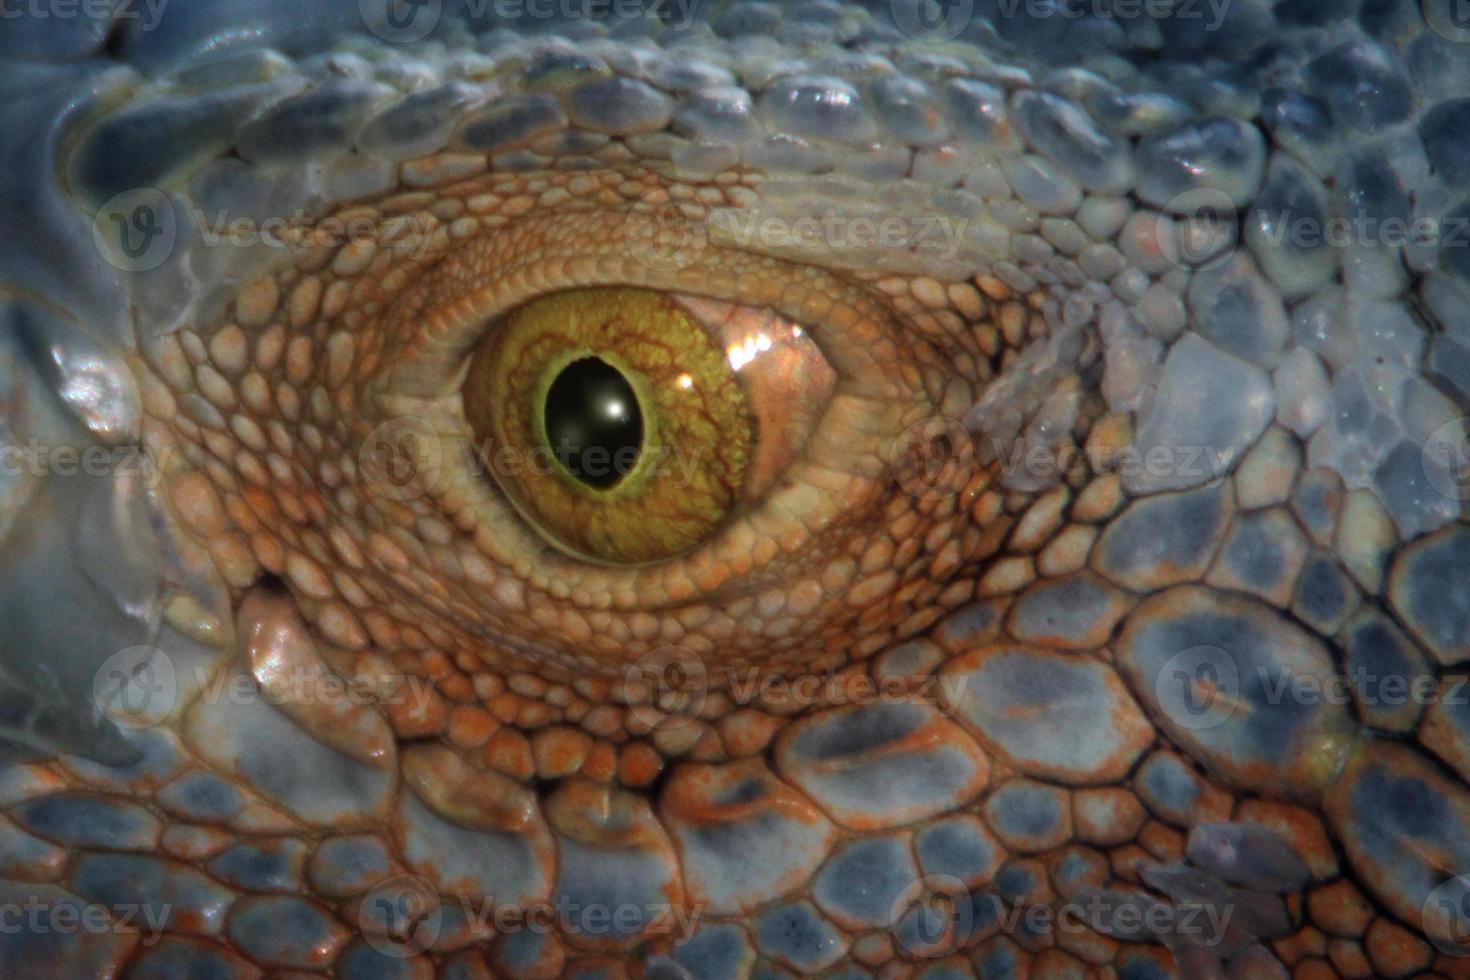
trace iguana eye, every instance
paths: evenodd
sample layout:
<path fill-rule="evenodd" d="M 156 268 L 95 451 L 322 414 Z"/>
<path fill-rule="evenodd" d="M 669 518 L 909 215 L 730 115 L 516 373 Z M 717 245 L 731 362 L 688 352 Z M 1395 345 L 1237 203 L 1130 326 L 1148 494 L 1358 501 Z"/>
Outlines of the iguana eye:
<path fill-rule="evenodd" d="M 798 326 L 773 313 L 644 289 L 604 288 L 566 291 L 535 299 L 508 313 L 489 332 L 471 360 L 463 391 L 465 415 L 476 435 L 479 465 L 531 524 L 552 543 L 578 557 L 626 565 L 669 558 L 693 548 L 770 487 L 807 441 L 832 393 L 835 374 L 819 350 Z"/>

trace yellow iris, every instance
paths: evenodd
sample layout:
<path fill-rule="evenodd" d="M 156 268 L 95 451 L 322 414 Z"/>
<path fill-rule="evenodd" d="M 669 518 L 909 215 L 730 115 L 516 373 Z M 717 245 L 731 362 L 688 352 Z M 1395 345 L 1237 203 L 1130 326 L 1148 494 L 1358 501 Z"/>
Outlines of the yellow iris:
<path fill-rule="evenodd" d="M 555 293 L 512 311 L 487 336 L 471 362 L 464 389 L 465 414 L 485 452 L 478 453 L 515 506 L 552 541 L 576 556 L 623 564 L 650 562 L 676 556 L 705 540 L 721 525 L 741 498 L 756 428 L 745 390 L 715 338 L 672 299 L 655 291 L 626 288 L 598 288 Z"/>

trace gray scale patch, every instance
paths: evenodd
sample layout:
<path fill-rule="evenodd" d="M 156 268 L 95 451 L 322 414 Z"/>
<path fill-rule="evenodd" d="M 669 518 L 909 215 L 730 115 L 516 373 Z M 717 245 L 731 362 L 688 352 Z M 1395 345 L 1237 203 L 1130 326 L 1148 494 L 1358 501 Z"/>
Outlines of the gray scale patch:
<path fill-rule="evenodd" d="M 405 957 L 401 951 L 389 947 L 386 951 L 377 949 L 367 940 L 359 938 L 351 942 L 336 963 L 336 975 L 345 980 L 419 980 L 420 963 Z"/>
<path fill-rule="evenodd" d="M 733 925 L 720 924 L 703 928 L 692 937 L 675 945 L 668 955 L 676 963 L 694 977 L 716 980 L 739 980 L 746 975 L 754 958 L 754 951 L 743 930 Z"/>
<path fill-rule="evenodd" d="M 1397 556 L 1390 570 L 1389 598 L 1392 608 L 1441 665 L 1451 666 L 1470 661 L 1470 527 L 1459 523 L 1409 545 Z"/>
<path fill-rule="evenodd" d="M 416 871 L 429 877 L 443 893 L 476 894 L 494 897 L 504 903 L 531 903 L 542 899 L 550 889 L 549 877 L 551 869 L 542 865 L 530 835 L 476 831 L 443 820 L 410 793 L 403 793 L 399 807 L 401 822 L 401 846 L 404 859 Z"/>
<path fill-rule="evenodd" d="M 1190 283 L 1188 297 L 1192 328 L 1219 348 L 1242 359 L 1269 369 L 1278 363 L 1290 334 L 1290 328 L 1280 294 L 1261 275 L 1249 255 L 1238 253 L 1223 265 L 1196 273 Z"/>
<path fill-rule="evenodd" d="M 1177 826 L 1186 826 L 1203 790 L 1203 782 L 1197 773 L 1175 754 L 1161 751 L 1153 754 L 1144 763 L 1137 774 L 1136 788 L 1140 797 L 1153 813 Z"/>
<path fill-rule="evenodd" d="M 1365 724 L 1391 732 L 1412 733 L 1423 711 L 1423 693 L 1434 680 L 1425 655 L 1391 620 L 1375 607 L 1360 610 L 1339 637 L 1345 656 L 1344 671 L 1354 692 L 1358 714 Z"/>
<path fill-rule="evenodd" d="M 1319 551 L 1310 556 L 1298 578 L 1292 613 L 1325 636 L 1333 635 L 1360 601 L 1356 586 L 1337 562 L 1329 553 Z"/>
<path fill-rule="evenodd" d="M 883 836 L 854 841 L 840 847 L 817 876 L 812 887 L 812 898 L 824 912 L 851 930 L 889 927 L 895 903 L 920 878 L 907 842 L 899 837 Z"/>
<path fill-rule="evenodd" d="M 1290 155 L 1278 152 L 1272 155 L 1261 192 L 1249 214 L 1246 226 L 1246 241 L 1272 283 L 1290 298 L 1306 296 L 1333 279 L 1338 269 L 1337 253 L 1327 240 L 1329 206 L 1326 192 L 1321 181 Z"/>
<path fill-rule="evenodd" d="M 1139 145 L 1137 194 L 1143 201 L 1162 207 L 1188 191 L 1209 190 L 1222 193 L 1241 211 L 1255 198 L 1263 176 L 1265 164 L 1265 142 L 1259 130 L 1253 125 L 1233 119 L 1206 119 L 1189 123 L 1177 129 L 1145 138 Z"/>
<path fill-rule="evenodd" d="M 1052 94 L 1021 90 L 1014 96 L 1011 104 L 1017 126 L 1030 144 L 1088 190 L 1101 193 L 1124 193 L 1133 185 L 1134 169 L 1130 146 L 1101 131 L 1084 110 Z"/>
<path fill-rule="evenodd" d="M 1082 190 L 1071 180 L 1042 158 L 1031 155 L 1004 159 L 1002 168 L 1017 197 L 1029 204 L 1042 214 L 1071 214 L 1081 204 Z"/>
<path fill-rule="evenodd" d="M 944 874 L 954 876 L 971 885 L 982 883 L 992 878 L 1005 857 L 1003 850 L 981 823 L 972 816 L 962 815 L 943 819 L 926 824 L 916 833 L 914 846 L 923 874 Z"/>
<path fill-rule="evenodd" d="M 1038 649 L 985 651 L 951 663 L 944 673 L 964 683 L 953 704 L 959 718 L 975 728 L 1010 766 L 1026 773 L 1070 783 L 1093 784 L 1120 778 L 1147 746 L 1153 732 L 1122 683 L 1108 666 L 1088 657 L 1041 652 Z"/>
<path fill-rule="evenodd" d="M 939 110 L 938 101 L 930 87 L 917 79 L 895 74 L 882 76 L 871 83 L 869 89 L 875 111 L 882 125 L 889 133 L 914 146 L 929 146 L 946 140 L 951 132 L 948 122 Z"/>
<path fill-rule="evenodd" d="M 128 980 L 173 980 L 180 977 L 197 977 L 212 980 L 248 980 L 257 968 L 243 958 L 197 941 L 174 937 L 164 937 L 150 948 L 143 950 L 140 956 L 128 966 Z"/>
<path fill-rule="evenodd" d="M 1116 645 L 1120 670 L 1174 741 L 1218 777 L 1237 787 L 1313 800 L 1333 778 L 1350 751 L 1357 726 L 1337 699 L 1309 696 L 1312 690 L 1329 691 L 1336 667 L 1320 641 L 1270 607 L 1256 601 L 1191 586 L 1180 586 L 1145 599 L 1130 616 Z"/>
<path fill-rule="evenodd" d="M 1457 477 L 1449 461 L 1427 450 L 1425 445 L 1402 439 L 1383 459 L 1374 473 L 1374 488 L 1405 539 L 1411 539 L 1461 517 L 1464 505 L 1458 495 L 1452 495 L 1445 489 L 1458 487 Z"/>
<path fill-rule="evenodd" d="M 1122 595 L 1092 574 L 1084 572 L 1065 579 L 1043 583 L 1029 590 L 1017 601 L 1009 621 L 1010 632 L 1019 640 L 1082 649 L 1095 645 L 1106 637 L 1126 609 Z"/>
<path fill-rule="evenodd" d="M 345 938 L 345 931 L 320 907 L 298 898 L 282 896 L 258 897 L 251 896 L 238 902 L 231 913 L 228 928 L 230 940 L 251 958 L 265 964 L 293 967 L 310 967 L 318 964 L 324 950 L 330 950 Z"/>
<path fill-rule="evenodd" d="M 1308 438 L 1327 422 L 1331 406 L 1331 384 L 1327 371 L 1320 358 L 1307 347 L 1292 347 L 1272 375 L 1278 403 L 1276 420 L 1285 428 L 1301 438 Z"/>
<path fill-rule="evenodd" d="M 1196 490 L 1153 496 L 1136 501 L 1108 525 L 1094 549 L 1093 568 L 1122 587 L 1142 591 L 1199 578 L 1209 566 L 1230 523 L 1234 508 L 1227 483 L 1221 481 Z"/>
<path fill-rule="evenodd" d="M 157 818 L 140 804 L 72 793 L 46 797 L 22 804 L 14 812 L 15 819 L 26 829 L 37 835 L 67 846 L 80 849 L 150 850 L 157 846 L 162 828 Z"/>
<path fill-rule="evenodd" d="M 1380 46 L 1367 41 L 1345 43 L 1305 65 L 1303 74 L 1308 83 L 1327 100 L 1337 120 L 1359 130 L 1370 131 L 1390 126 L 1406 119 L 1412 108 L 1412 95 L 1401 70 L 1391 55 Z"/>
<path fill-rule="evenodd" d="M 643 82 L 630 78 L 614 77 L 590 82 L 573 90 L 567 98 L 567 111 L 574 124 L 596 132 L 623 135 L 658 131 L 666 126 L 672 114 L 672 103 L 669 97 Z"/>
<path fill-rule="evenodd" d="M 1344 487 L 1340 476 L 1331 469 L 1312 469 L 1303 475 L 1291 497 L 1291 509 L 1313 540 L 1323 547 L 1330 546 L 1334 538 L 1343 503 Z"/>
<path fill-rule="evenodd" d="M 174 932 L 217 935 L 222 931 L 227 912 L 237 896 L 204 874 L 186 865 L 149 856 L 110 854 L 86 854 L 81 857 L 71 875 L 72 885 L 79 894 L 105 907 L 119 909 L 140 904 L 164 917 L 162 927 Z"/>
<path fill-rule="evenodd" d="M 194 772 L 162 788 L 157 795 L 158 802 L 171 811 L 191 820 L 205 822 L 224 822 L 235 816 L 245 805 L 245 797 L 235 785 L 207 772 Z"/>
<path fill-rule="evenodd" d="M 478 91 L 461 83 L 448 83 L 434 88 L 410 94 L 395 105 L 380 113 L 365 125 L 357 136 L 356 145 L 360 151 L 375 158 L 393 161 L 412 159 L 440 151 L 446 144 L 457 123 L 481 97 Z"/>
<path fill-rule="evenodd" d="M 1039 783 L 1019 779 L 1008 782 L 992 793 L 984 802 L 983 813 L 989 826 L 1008 848 L 1024 853 L 1033 853 L 1057 847 L 1066 842 L 1071 833 L 1070 806 L 1065 791 Z"/>
<path fill-rule="evenodd" d="M 974 793 L 983 780 L 978 751 L 954 730 L 946 741 L 914 746 L 905 741 L 916 730 L 942 722 L 939 712 L 925 704 L 895 702 L 829 711 L 793 723 L 776 752 L 778 772 L 794 783 L 839 822 L 859 820 L 865 827 L 904 823 L 957 806 Z"/>
<path fill-rule="evenodd" d="M 762 953 L 787 963 L 805 974 L 815 973 L 836 963 L 847 951 L 847 941 L 833 925 L 821 916 L 808 901 L 771 908 L 754 922 L 756 944 Z"/>
<path fill-rule="evenodd" d="M 197 701 L 186 725 L 187 739 L 197 752 L 215 764 L 246 779 L 252 787 L 308 822 L 327 824 L 380 811 L 388 802 L 395 784 L 395 773 L 363 764 L 319 742 L 279 711 L 258 698 L 225 699 L 216 704 Z"/>
<path fill-rule="evenodd" d="M 1262 121 L 1273 141 L 1310 165 L 1311 161 L 1322 158 L 1326 146 L 1332 142 L 1335 132 L 1329 109 L 1323 101 L 1298 90 L 1281 88 L 1269 88 L 1262 93 Z"/>
<path fill-rule="evenodd" d="M 511 96 L 470 115 L 460 125 L 458 139 L 466 148 L 492 152 L 523 144 L 536 137 L 561 131 L 568 125 L 568 119 L 554 98 L 544 92 L 527 95 Z"/>
<path fill-rule="evenodd" d="M 1223 475 L 1259 437 L 1275 414 L 1275 397 L 1265 371 L 1226 352 L 1195 335 L 1185 334 L 1171 349 L 1165 360 L 1154 399 L 1140 414 L 1134 441 L 1143 463 L 1123 474 L 1125 488 L 1134 495 L 1195 486 Z M 1161 464 L 1149 464 L 1150 451 L 1161 457 Z"/>
<path fill-rule="evenodd" d="M 877 135 L 877 127 L 867 112 L 857 89 L 845 81 L 834 77 L 814 76 L 796 76 L 778 81 L 760 94 L 759 109 L 772 131 L 798 136 L 842 142 L 865 142 Z"/>
<path fill-rule="evenodd" d="M 745 89 L 734 86 L 721 86 L 688 93 L 680 102 L 673 115 L 673 129 L 695 139 L 709 141 L 713 140 L 742 143 L 755 138 L 763 132 L 762 125 L 755 115 L 753 102 L 750 95 Z"/>
<path fill-rule="evenodd" d="M 1005 93 L 999 88 L 987 82 L 964 78 L 950 79 L 941 90 L 941 101 L 958 135 L 974 142 L 992 153 L 1016 148 L 1015 136 L 1010 130 Z"/>
<path fill-rule="evenodd" d="M 1247 889 L 1266 893 L 1285 894 L 1298 891 L 1312 879 L 1312 874 L 1288 842 L 1275 832 L 1263 826 L 1247 823 L 1197 825 L 1191 832 L 1186 853 L 1190 861 L 1210 875 Z"/>
<path fill-rule="evenodd" d="M 0 945 L 0 972 L 9 977 L 26 977 L 34 974 L 36 964 L 41 963 L 61 977 L 104 976 L 114 972 L 136 944 L 136 940 L 122 930 L 113 928 L 87 937 L 87 941 L 79 942 L 75 932 L 57 929 L 21 931 L 9 936 Z M 87 922 L 96 914 L 87 912 L 93 906 L 72 894 L 52 885 L 37 883 L 0 881 L 0 902 L 13 909 L 35 908 L 56 921 Z"/>
<path fill-rule="evenodd" d="M 236 149 L 241 156 L 251 161 L 301 162 L 315 159 L 332 150 L 344 150 L 352 145 L 357 130 L 377 105 L 395 94 L 389 86 L 373 83 L 344 81 L 325 83 L 312 90 L 285 100 L 242 128 L 236 139 Z"/>
<path fill-rule="evenodd" d="M 367 835 L 328 838 L 319 846 L 309 862 L 308 871 L 313 886 L 321 892 L 335 896 L 356 895 L 366 893 L 392 873 L 392 863 L 385 843 L 376 837 Z"/>
<path fill-rule="evenodd" d="M 303 871 L 308 849 L 306 842 L 290 838 L 280 838 L 236 845 L 211 860 L 207 868 L 213 876 L 245 891 L 262 892 L 298 892 L 303 890 Z"/>
<path fill-rule="evenodd" d="M 266 100 L 284 94 L 282 86 L 256 86 L 242 90 L 196 96 L 155 99 L 109 117 L 88 134 L 72 156 L 73 176 L 85 199 L 96 206 L 125 191 L 161 185 L 228 147 L 245 120 Z"/>
<path fill-rule="evenodd" d="M 1278 507 L 1260 512 L 1238 516 L 1233 523 L 1218 560 L 1208 576 L 1210 584 L 1252 593 L 1276 605 L 1286 605 L 1307 551 L 1302 533 L 1288 514 Z"/>

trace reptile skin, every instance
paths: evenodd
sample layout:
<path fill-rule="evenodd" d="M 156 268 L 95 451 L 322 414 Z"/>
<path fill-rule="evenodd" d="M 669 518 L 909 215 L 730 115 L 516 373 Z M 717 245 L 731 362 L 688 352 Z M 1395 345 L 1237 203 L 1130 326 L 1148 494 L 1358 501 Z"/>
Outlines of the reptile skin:
<path fill-rule="evenodd" d="M 16 0 L 0 12 L 0 977 L 1109 977 L 1470 977 L 1470 452 L 1470 16 L 1460 0 L 775 3 Z M 639 566 L 581 560 L 548 543 L 486 470 L 459 397 L 469 359 L 506 312 L 558 291 L 646 289 L 804 329 L 836 376 L 820 421 L 769 488 L 689 551 Z"/>

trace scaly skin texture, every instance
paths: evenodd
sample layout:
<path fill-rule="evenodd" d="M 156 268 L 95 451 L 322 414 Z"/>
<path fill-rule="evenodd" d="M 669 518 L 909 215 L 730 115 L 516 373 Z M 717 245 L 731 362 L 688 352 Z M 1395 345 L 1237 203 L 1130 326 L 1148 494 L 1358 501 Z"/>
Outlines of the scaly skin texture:
<path fill-rule="evenodd" d="M 0 975 L 13 976 L 1285 977 L 1470 977 L 1470 688 L 1470 539 L 1463 476 L 1470 331 L 1463 215 L 1470 43 L 1440 4 L 1382 1 L 1315 10 L 1253 2 L 1153 19 L 950 6 L 949 21 L 915 19 L 914 5 L 754 4 L 556 19 L 500 9 L 175 2 L 68 19 L 40 9 L 1 21 L 0 309 L 5 460 L 0 500 Z M 584 562 L 556 549 L 512 507 L 476 447 L 460 396 L 468 361 L 504 312 L 551 292 L 607 285 L 679 293 L 802 326 L 836 373 L 823 416 L 782 477 L 693 551 L 637 568 Z M 1429 222 L 1412 242 L 1384 226 L 1393 217 Z"/>

